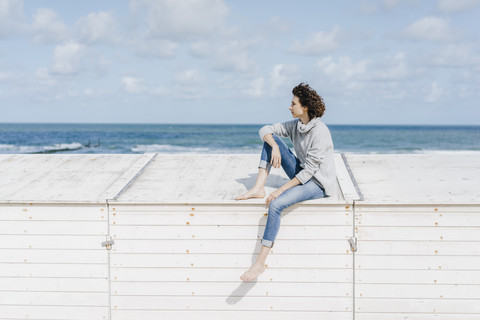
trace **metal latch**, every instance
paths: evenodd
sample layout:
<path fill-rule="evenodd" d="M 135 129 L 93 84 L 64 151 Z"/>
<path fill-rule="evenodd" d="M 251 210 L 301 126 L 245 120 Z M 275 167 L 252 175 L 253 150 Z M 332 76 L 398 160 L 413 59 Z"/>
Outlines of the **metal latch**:
<path fill-rule="evenodd" d="M 115 243 L 111 236 L 106 236 L 106 241 L 104 242 L 102 242 L 102 247 L 106 247 L 107 250 L 110 250 L 113 244 Z"/>
<path fill-rule="evenodd" d="M 355 237 L 351 237 L 348 241 L 350 244 L 351 250 L 355 252 L 357 251 L 357 238 Z"/>

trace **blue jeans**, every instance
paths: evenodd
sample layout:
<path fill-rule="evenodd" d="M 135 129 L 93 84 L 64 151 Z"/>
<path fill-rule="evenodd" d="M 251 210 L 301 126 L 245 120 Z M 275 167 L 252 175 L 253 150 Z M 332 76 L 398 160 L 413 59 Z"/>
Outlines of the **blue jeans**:
<path fill-rule="evenodd" d="M 268 215 L 266 226 L 261 244 L 268 247 L 272 247 L 280 227 L 281 213 L 284 209 L 296 203 L 307 200 L 325 197 L 324 189 L 316 183 L 310 179 L 307 183 L 297 185 L 287 190 L 269 204 Z M 271 134 L 278 145 L 281 155 L 281 166 L 290 179 L 293 179 L 297 173 L 304 169 L 300 166 L 300 162 L 298 159 L 279 136 Z M 269 173 L 272 166 L 270 162 L 271 158 L 272 147 L 268 143 L 264 142 L 259 168 L 265 168 Z"/>

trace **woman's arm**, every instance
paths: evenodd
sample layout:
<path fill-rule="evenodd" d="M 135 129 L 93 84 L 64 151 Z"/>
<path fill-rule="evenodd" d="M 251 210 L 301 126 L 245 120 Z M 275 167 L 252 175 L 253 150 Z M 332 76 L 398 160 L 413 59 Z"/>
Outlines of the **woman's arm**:
<path fill-rule="evenodd" d="M 268 143 L 272 148 L 271 160 L 270 162 L 274 168 L 280 168 L 281 164 L 281 154 L 278 145 L 272 135 L 272 134 L 269 133 L 264 136 L 264 141 Z"/>
<path fill-rule="evenodd" d="M 279 196 L 285 191 L 301 183 L 296 176 L 294 178 L 290 180 L 278 189 L 271 193 L 269 195 L 266 199 L 266 205 L 268 206 L 270 202 L 277 198 Z"/>

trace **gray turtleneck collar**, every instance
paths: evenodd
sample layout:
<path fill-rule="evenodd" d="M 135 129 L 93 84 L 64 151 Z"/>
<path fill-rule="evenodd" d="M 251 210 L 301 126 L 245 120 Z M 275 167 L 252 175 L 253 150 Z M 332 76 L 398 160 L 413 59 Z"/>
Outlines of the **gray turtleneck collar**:
<path fill-rule="evenodd" d="M 298 120 L 297 127 L 298 131 L 301 133 L 306 133 L 308 132 L 320 122 L 320 118 L 318 117 L 311 119 L 307 124 L 303 124 L 301 120 Z"/>

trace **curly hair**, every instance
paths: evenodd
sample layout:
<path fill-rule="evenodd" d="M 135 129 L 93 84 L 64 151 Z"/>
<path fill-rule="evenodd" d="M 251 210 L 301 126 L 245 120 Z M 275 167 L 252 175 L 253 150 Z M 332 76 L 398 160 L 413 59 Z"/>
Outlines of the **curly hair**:
<path fill-rule="evenodd" d="M 308 115 L 310 120 L 316 117 L 323 117 L 325 110 L 325 105 L 322 97 L 318 95 L 318 93 L 306 83 L 301 83 L 292 89 L 293 96 L 297 96 L 302 106 L 308 108 Z"/>

